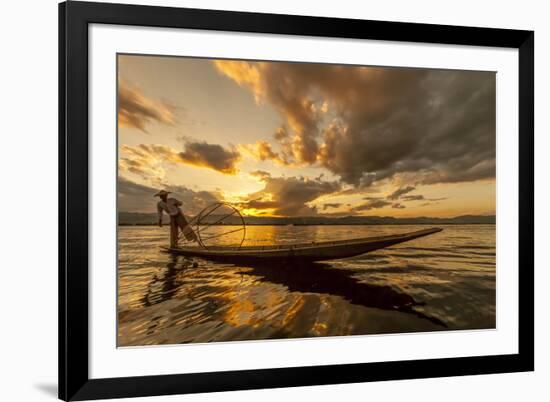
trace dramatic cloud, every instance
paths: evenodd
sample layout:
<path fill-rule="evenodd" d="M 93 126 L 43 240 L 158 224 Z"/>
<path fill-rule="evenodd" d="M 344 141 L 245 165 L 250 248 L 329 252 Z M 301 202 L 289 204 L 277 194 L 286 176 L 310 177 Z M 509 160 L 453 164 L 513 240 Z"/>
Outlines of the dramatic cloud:
<path fill-rule="evenodd" d="M 399 199 L 403 195 L 415 190 L 415 187 L 411 186 L 407 186 L 398 189 L 388 196 L 387 198 L 391 200 L 395 200 Z"/>
<path fill-rule="evenodd" d="M 278 68 L 284 64 L 278 63 L 254 63 L 238 61 L 227 61 L 219 60 L 214 63 L 218 70 L 242 86 L 251 90 L 258 103 L 268 102 L 272 104 L 285 119 L 288 126 L 292 131 L 292 139 L 282 126 L 274 135 L 296 158 L 298 162 L 314 163 L 317 159 L 318 147 L 315 136 L 318 131 L 318 120 L 320 116 L 326 114 L 327 106 L 321 101 L 319 105 L 303 94 L 310 89 L 306 86 L 302 86 L 298 77 L 286 76 L 286 68 Z M 285 66 L 291 66 L 291 63 L 284 63 Z"/>
<path fill-rule="evenodd" d="M 399 177 L 401 183 L 427 184 L 495 179 L 495 74 L 491 72 L 436 70 L 404 68 L 356 67 L 333 65 L 274 62 L 215 61 L 218 71 L 250 91 L 258 103 L 269 103 L 280 115 L 283 121 L 281 128 L 273 135 L 278 147 L 260 155 L 278 162 L 322 165 L 347 183 L 357 187 L 366 187 L 378 181 Z"/>
<path fill-rule="evenodd" d="M 210 168 L 226 174 L 236 174 L 237 171 L 236 166 L 241 158 L 240 153 L 235 149 L 226 149 L 220 145 L 216 144 L 209 144 L 205 142 L 186 142 L 184 151 L 179 153 L 178 155 L 182 163 L 186 163 L 192 165 Z"/>
<path fill-rule="evenodd" d="M 139 89 L 128 86 L 123 80 L 119 80 L 118 93 L 118 121 L 121 127 L 132 127 L 147 133 L 146 126 L 152 122 L 154 122 L 171 125 L 175 122 L 173 107 L 164 102 L 151 99 L 145 96 Z"/>
<path fill-rule="evenodd" d="M 155 179 L 162 180 L 164 173 L 162 163 L 183 164 L 212 169 L 223 173 L 232 175 L 237 173 L 237 165 L 241 158 L 240 153 L 234 148 L 227 149 L 217 144 L 209 144 L 205 142 L 199 142 L 185 141 L 183 152 L 168 146 L 155 144 L 140 144 L 136 146 L 129 146 L 125 145 L 121 146 L 121 156 L 119 160 L 119 166 L 121 170 L 131 172 L 150 180 Z"/>
<path fill-rule="evenodd" d="M 118 210 L 122 212 L 156 212 L 156 204 L 159 199 L 153 196 L 160 188 L 156 188 L 136 183 L 119 176 L 118 183 Z M 204 191 L 194 191 L 184 186 L 170 186 L 161 188 L 173 192 L 170 196 L 182 201 L 182 211 L 186 214 L 191 215 L 195 215 L 207 206 L 217 201 L 219 197 L 215 194 Z"/>
<path fill-rule="evenodd" d="M 265 184 L 264 190 L 251 194 L 247 198 L 250 200 L 240 203 L 241 208 L 260 210 L 269 210 L 273 215 L 290 216 L 304 216 L 317 214 L 316 208 L 307 204 L 313 201 L 324 195 L 332 193 L 340 189 L 340 184 L 336 182 L 323 181 L 319 178 L 311 179 L 300 177 L 273 177 L 264 175 L 260 176 Z"/>

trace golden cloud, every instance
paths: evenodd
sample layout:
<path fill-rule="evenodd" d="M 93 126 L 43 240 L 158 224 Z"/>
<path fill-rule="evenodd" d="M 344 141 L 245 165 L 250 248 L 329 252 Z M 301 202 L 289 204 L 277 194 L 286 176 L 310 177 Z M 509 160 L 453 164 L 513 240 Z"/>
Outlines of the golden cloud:
<path fill-rule="evenodd" d="M 234 148 L 225 148 L 220 145 L 201 142 L 186 141 L 184 145 L 184 149 L 180 151 L 169 146 L 157 144 L 141 144 L 134 146 L 122 145 L 121 150 L 122 156 L 119 161 L 119 167 L 124 170 L 137 174 L 145 178 L 156 178 L 161 179 L 164 175 L 163 163 L 180 164 L 212 169 L 225 174 L 233 175 L 238 172 L 237 165 L 241 158 L 240 153 Z"/>
<path fill-rule="evenodd" d="M 253 210 L 256 215 L 263 211 L 273 215 L 286 216 L 301 216 L 314 215 L 318 213 L 317 208 L 309 204 L 324 195 L 331 194 L 339 190 L 341 186 L 338 182 L 324 181 L 319 178 L 289 177 L 273 177 L 261 171 L 250 173 L 260 178 L 264 184 L 264 189 L 247 196 L 248 200 L 238 203 L 240 207 L 246 210 Z"/>
<path fill-rule="evenodd" d="M 119 80 L 118 93 L 118 122 L 121 127 L 129 127 L 136 128 L 147 133 L 146 126 L 151 123 L 154 122 L 171 125 L 175 123 L 175 119 L 173 111 L 174 107 L 162 101 L 157 101 L 147 97 L 138 88 L 130 86 L 123 80 Z"/>

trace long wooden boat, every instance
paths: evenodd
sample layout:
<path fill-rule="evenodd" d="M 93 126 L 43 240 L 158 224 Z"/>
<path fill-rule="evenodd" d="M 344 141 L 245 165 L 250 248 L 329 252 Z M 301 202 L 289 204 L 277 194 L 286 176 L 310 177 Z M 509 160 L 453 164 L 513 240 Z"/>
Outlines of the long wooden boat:
<path fill-rule="evenodd" d="M 351 257 L 377 250 L 425 236 L 440 232 L 442 228 L 431 228 L 417 231 L 393 235 L 352 239 L 347 240 L 301 243 L 264 246 L 247 246 L 235 247 L 219 246 L 206 248 L 197 246 L 185 247 L 163 248 L 168 252 L 179 255 L 222 261 L 234 262 L 268 262 L 284 260 L 315 261 L 324 261 Z"/>

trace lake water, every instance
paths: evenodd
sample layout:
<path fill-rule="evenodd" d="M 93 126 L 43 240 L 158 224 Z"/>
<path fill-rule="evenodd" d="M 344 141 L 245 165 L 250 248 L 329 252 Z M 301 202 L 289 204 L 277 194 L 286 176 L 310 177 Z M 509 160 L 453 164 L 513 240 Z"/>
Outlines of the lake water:
<path fill-rule="evenodd" d="M 176 257 L 161 251 L 160 247 L 168 245 L 168 228 L 151 226 L 119 226 L 118 317 L 118 346 L 125 346 L 329 336 L 495 328 L 496 281 L 495 252 L 495 225 L 442 225 L 442 232 L 388 248 L 348 259 L 321 263 L 301 264 L 258 265 L 254 266 L 217 263 L 195 258 Z M 368 226 L 248 226 L 244 245 L 335 240 L 401 233 L 428 228 L 420 225 L 372 225 Z M 228 230 L 217 226 L 214 231 Z"/>

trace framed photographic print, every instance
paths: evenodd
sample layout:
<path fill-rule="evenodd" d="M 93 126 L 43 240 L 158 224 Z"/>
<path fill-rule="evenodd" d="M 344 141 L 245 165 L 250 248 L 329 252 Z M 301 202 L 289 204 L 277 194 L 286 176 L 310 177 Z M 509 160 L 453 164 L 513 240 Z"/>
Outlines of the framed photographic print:
<path fill-rule="evenodd" d="M 533 255 L 534 32 L 526 31 L 80 2 L 59 4 L 60 56 L 59 68 L 60 106 L 59 398 L 77 400 L 524 371 L 534 370 Z"/>

